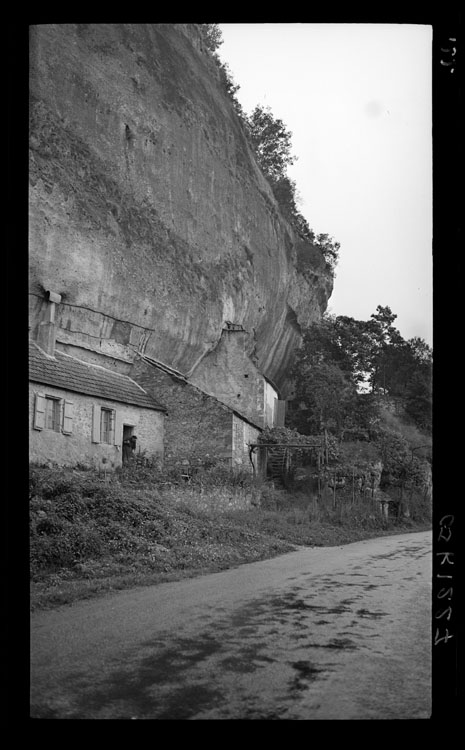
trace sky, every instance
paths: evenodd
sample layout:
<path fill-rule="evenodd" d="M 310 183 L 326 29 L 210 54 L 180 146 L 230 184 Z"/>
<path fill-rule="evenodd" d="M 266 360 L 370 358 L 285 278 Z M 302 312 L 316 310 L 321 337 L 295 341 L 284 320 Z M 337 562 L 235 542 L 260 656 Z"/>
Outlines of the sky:
<path fill-rule="evenodd" d="M 367 321 L 378 305 L 387 306 L 398 316 L 394 324 L 406 340 L 418 335 L 432 347 L 432 26 L 413 24 L 341 24 L 246 23 L 220 25 L 224 42 L 217 51 L 222 61 L 227 63 L 235 84 L 241 86 L 235 95 L 248 115 L 257 104 L 270 107 L 274 117 L 281 119 L 292 135 L 292 153 L 298 159 L 286 172 L 297 183 L 298 208 L 316 234 L 326 233 L 341 245 L 333 292 L 327 312 Z"/>

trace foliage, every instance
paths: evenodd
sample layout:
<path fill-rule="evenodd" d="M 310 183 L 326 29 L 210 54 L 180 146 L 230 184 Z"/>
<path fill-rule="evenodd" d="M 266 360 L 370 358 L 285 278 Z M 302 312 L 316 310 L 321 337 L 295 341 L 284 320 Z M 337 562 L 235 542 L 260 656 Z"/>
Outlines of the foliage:
<path fill-rule="evenodd" d="M 405 437 L 388 429 L 384 429 L 380 433 L 377 440 L 383 466 L 382 485 L 393 487 L 397 486 L 407 489 L 414 489 L 425 490 L 428 486 L 430 475 L 429 463 L 423 458 L 417 456 Z"/>
<path fill-rule="evenodd" d="M 308 436 L 300 433 L 295 429 L 283 427 L 274 427 L 266 426 L 259 435 L 258 442 L 263 444 L 272 443 L 303 444 L 308 442 Z"/>
<path fill-rule="evenodd" d="M 314 243 L 314 244 L 320 251 L 330 269 L 334 270 L 337 264 L 339 256 L 340 244 L 327 234 L 318 234 Z"/>
<path fill-rule="evenodd" d="M 297 205 L 298 201 L 296 183 L 284 173 L 277 177 L 268 176 L 273 192 L 274 196 L 278 203 L 282 214 L 293 227 L 299 237 L 313 244 L 315 240 L 315 234 L 309 226 L 307 221 L 299 211 Z"/>
<path fill-rule="evenodd" d="M 305 434 L 321 433 L 325 429 L 339 436 L 353 412 L 356 393 L 354 386 L 337 365 L 309 355 L 304 361 L 298 360 L 294 366 L 292 373 L 295 384 L 295 400 L 301 407 L 290 414 L 290 425 Z"/>
<path fill-rule="evenodd" d="M 314 323 L 304 331 L 301 349 L 297 354 L 291 375 L 295 384 L 295 399 L 304 407 L 291 414 L 289 425 L 303 432 L 321 429 L 322 424 L 337 434 L 346 429 L 364 428 L 370 431 L 380 417 L 376 397 L 388 397 L 398 402 L 408 418 L 425 432 L 431 432 L 431 387 L 432 353 L 427 344 L 420 338 L 405 341 L 393 324 L 396 317 L 388 307 L 379 306 L 368 322 L 345 316 L 326 316 L 319 322 Z"/>
<path fill-rule="evenodd" d="M 285 178 L 287 166 L 293 164 L 296 159 L 291 153 L 291 139 L 292 133 L 288 131 L 282 120 L 273 116 L 270 108 L 257 105 L 249 117 L 247 122 L 250 141 L 257 157 L 258 162 L 266 176 L 273 181 Z"/>
<path fill-rule="evenodd" d="M 199 29 L 202 35 L 203 41 L 205 45 L 209 52 L 214 53 L 216 52 L 223 42 L 223 38 L 221 30 L 218 24 L 199 24 Z"/>
<path fill-rule="evenodd" d="M 213 500 L 221 493 L 234 491 L 234 486 L 212 487 L 202 492 L 188 484 L 165 483 L 166 474 L 138 466 L 132 467 L 133 479 L 130 472 L 115 474 L 107 481 L 94 470 L 80 471 L 73 469 L 32 466 L 30 472 L 30 550 L 32 606 L 51 606 L 103 593 L 109 590 L 153 583 L 221 569 L 242 563 L 271 557 L 292 550 L 291 544 L 335 545 L 396 531 L 375 514 L 371 506 L 333 509 L 319 504 L 304 494 L 297 494 L 275 488 L 271 483 L 265 483 L 261 489 L 263 502 L 260 507 L 249 510 L 217 510 Z M 216 467 L 205 467 L 206 473 Z"/>

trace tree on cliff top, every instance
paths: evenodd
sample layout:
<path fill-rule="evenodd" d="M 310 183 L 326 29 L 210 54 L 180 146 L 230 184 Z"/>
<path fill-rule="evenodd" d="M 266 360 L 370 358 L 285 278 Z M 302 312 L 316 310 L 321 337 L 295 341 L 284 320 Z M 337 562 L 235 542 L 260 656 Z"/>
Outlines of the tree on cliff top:
<path fill-rule="evenodd" d="M 223 38 L 221 30 L 218 24 L 213 24 L 199 24 L 200 31 L 201 31 L 204 43 L 208 50 L 213 53 L 220 47 L 223 42 Z"/>
<path fill-rule="evenodd" d="M 271 185 L 275 197 L 285 217 L 293 227 L 297 234 L 308 244 L 309 256 L 315 248 L 320 252 L 327 265 L 333 270 L 337 264 L 340 245 L 326 234 L 320 234 L 316 237 L 305 218 L 297 208 L 297 193 L 295 181 L 291 180 L 287 174 L 287 167 L 293 164 L 297 159 L 291 152 L 291 141 L 292 133 L 286 127 L 282 120 L 273 116 L 270 108 L 257 105 L 245 123 L 248 136 L 255 153 L 259 165 Z"/>
<path fill-rule="evenodd" d="M 296 158 L 291 153 L 291 141 L 292 133 L 288 131 L 282 120 L 273 116 L 270 108 L 257 105 L 249 117 L 247 123 L 251 142 L 256 154 L 259 164 L 266 176 L 275 181 L 286 176 L 286 168 L 295 162 Z"/>

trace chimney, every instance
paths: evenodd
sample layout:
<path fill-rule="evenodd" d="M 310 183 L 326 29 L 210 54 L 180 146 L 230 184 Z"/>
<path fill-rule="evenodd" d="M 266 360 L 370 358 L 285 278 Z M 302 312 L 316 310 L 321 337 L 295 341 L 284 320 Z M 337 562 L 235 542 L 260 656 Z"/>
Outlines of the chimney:
<path fill-rule="evenodd" d="M 54 357 L 56 335 L 55 312 L 55 305 L 61 303 L 61 295 L 58 294 L 51 291 L 46 291 L 45 296 L 46 301 L 48 302 L 45 314 L 45 320 L 40 323 L 38 328 L 37 341 L 38 346 L 47 354 Z"/>

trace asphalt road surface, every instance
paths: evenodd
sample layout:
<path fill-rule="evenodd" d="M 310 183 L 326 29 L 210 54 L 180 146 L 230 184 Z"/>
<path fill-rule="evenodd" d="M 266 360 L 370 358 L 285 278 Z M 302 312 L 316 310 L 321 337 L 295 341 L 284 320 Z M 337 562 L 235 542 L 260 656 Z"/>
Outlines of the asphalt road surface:
<path fill-rule="evenodd" d="M 338 547 L 301 549 L 276 558 L 193 579 L 130 590 L 31 616 L 31 718 L 53 719 L 266 720 L 425 719 L 431 716 L 431 532 L 423 532 L 368 540 Z"/>

